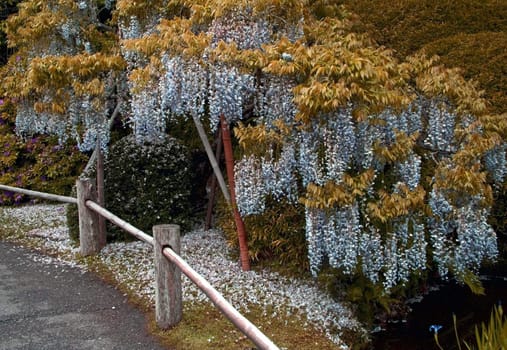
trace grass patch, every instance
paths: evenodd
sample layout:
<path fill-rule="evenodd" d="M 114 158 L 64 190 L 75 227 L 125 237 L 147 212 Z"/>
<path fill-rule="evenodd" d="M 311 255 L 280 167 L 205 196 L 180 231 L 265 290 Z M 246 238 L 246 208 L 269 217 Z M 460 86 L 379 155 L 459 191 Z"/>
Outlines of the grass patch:
<path fill-rule="evenodd" d="M 183 321 L 172 329 L 165 331 L 157 329 L 153 320 L 150 323 L 150 330 L 163 340 L 164 344 L 177 349 L 228 349 L 256 349 L 255 345 L 233 326 L 231 322 L 209 303 L 200 303 L 202 304 L 184 305 Z M 299 317 L 295 316 L 289 320 L 275 317 L 263 317 L 261 310 L 253 310 L 243 315 L 253 323 L 259 325 L 259 329 L 271 339 L 282 349 L 292 349 L 311 350 L 316 349 L 329 350 L 337 348 L 336 344 L 330 342 L 323 333 L 313 330 L 302 321 Z"/>

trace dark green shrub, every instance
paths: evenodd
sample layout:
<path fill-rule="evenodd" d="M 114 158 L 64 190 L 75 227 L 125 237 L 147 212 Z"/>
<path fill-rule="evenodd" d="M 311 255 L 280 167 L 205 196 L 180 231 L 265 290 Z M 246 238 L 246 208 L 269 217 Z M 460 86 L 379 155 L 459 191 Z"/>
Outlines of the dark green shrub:
<path fill-rule="evenodd" d="M 105 197 L 107 209 L 136 227 L 151 234 L 152 226 L 158 224 L 178 224 L 185 230 L 189 229 L 192 222 L 190 212 L 189 198 L 191 186 L 190 179 L 190 163 L 187 149 L 173 138 L 167 136 L 164 142 L 140 145 L 136 143 L 133 136 L 127 136 L 114 144 L 109 151 L 105 163 Z M 129 236 L 118 228 L 111 225 L 108 229 L 108 240 L 125 239 Z"/>
<path fill-rule="evenodd" d="M 191 176 L 190 181 L 192 185 L 190 197 L 190 201 L 194 215 L 204 218 L 207 204 L 207 190 L 206 188 L 213 171 L 192 118 L 174 118 L 168 124 L 167 130 L 170 131 L 171 136 L 175 138 L 189 150 L 191 162 Z M 208 123 L 204 123 L 204 127 L 208 136 L 210 134 L 209 141 L 214 149 L 216 146 L 212 137 L 213 133 L 209 128 Z"/>
<path fill-rule="evenodd" d="M 70 204 L 66 206 L 66 212 L 67 226 L 69 230 L 69 236 L 72 241 L 79 244 L 79 220 L 78 209 L 77 205 Z M 71 197 L 77 198 L 76 189 L 74 185 L 71 192 Z"/>

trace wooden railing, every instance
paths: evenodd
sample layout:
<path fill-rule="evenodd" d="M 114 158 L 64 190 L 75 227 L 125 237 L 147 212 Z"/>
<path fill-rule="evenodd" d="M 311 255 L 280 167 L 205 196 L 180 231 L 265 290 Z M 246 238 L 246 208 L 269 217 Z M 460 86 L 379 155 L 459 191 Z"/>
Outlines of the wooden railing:
<path fill-rule="evenodd" d="M 158 225 L 153 227 L 153 236 L 147 234 L 123 220 L 99 205 L 95 201 L 95 189 L 90 179 L 81 179 L 76 182 L 77 198 L 57 195 L 14 187 L 4 185 L 0 185 L 0 189 L 54 201 L 74 204 L 78 204 L 80 239 L 80 254 L 85 255 L 93 255 L 99 253 L 106 243 L 105 237 L 100 234 L 98 228 L 99 217 L 105 218 L 130 234 L 152 246 L 154 251 L 155 277 L 156 281 L 155 294 L 155 303 L 156 321 L 159 328 L 166 329 L 178 323 L 182 317 L 182 305 L 181 272 L 187 276 L 197 287 L 201 289 L 221 312 L 247 337 L 260 349 L 267 349 L 272 350 L 279 349 L 270 339 L 231 305 L 207 280 L 188 265 L 180 255 L 180 227 L 176 225 Z"/>

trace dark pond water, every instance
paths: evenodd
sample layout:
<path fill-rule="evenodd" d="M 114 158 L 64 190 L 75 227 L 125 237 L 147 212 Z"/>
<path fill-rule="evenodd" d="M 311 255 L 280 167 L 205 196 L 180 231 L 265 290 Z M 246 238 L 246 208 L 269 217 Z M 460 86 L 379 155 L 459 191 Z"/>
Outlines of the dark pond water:
<path fill-rule="evenodd" d="M 501 303 L 505 307 L 507 303 L 507 277 L 487 277 L 483 276 L 482 281 L 486 293 L 485 297 L 472 294 L 468 287 L 450 283 L 440 286 L 438 290 L 430 292 L 419 302 L 410 305 L 413 311 L 409 314 L 406 320 L 387 324 L 386 330 L 374 334 L 372 349 L 377 350 L 425 350 L 438 349 L 434 340 L 433 333 L 429 331 L 430 325 L 443 325 L 439 333 L 439 342 L 445 350 L 458 349 L 454 332 L 453 313 L 456 315 L 459 335 L 463 338 L 467 336 L 473 341 L 474 328 L 475 324 L 489 320 L 492 308 L 496 304 Z"/>

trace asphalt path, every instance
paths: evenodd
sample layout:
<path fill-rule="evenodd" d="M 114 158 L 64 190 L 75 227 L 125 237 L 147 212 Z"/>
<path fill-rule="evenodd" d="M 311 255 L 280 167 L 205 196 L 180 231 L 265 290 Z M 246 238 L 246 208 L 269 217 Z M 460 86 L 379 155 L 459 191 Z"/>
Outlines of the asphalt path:
<path fill-rule="evenodd" d="M 83 272 L 78 268 L 44 262 L 44 257 L 22 247 L 0 241 L 0 350 L 64 350 L 77 349 L 81 350 L 144 349 L 167 349 L 160 345 L 154 337 L 150 336 L 146 330 L 146 317 L 138 310 L 129 304 L 125 296 L 113 287 L 105 283 L 91 273 Z"/>

